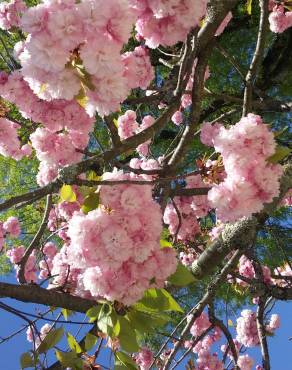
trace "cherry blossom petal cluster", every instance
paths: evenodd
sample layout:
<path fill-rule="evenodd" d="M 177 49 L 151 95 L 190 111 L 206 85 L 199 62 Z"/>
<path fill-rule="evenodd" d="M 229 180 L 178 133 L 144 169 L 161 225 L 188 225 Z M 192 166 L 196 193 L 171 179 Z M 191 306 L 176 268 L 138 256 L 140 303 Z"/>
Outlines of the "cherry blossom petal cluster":
<path fill-rule="evenodd" d="M 144 87 L 149 83 L 153 73 L 147 52 L 142 48 L 137 48 L 134 52 L 121 56 L 122 45 L 129 39 L 136 17 L 126 0 L 112 0 L 105 2 L 98 0 L 85 0 L 78 2 L 62 0 L 58 2 L 54 1 L 48 1 L 28 9 L 22 16 L 20 25 L 22 30 L 28 34 L 26 40 L 15 50 L 22 67 L 21 73 L 34 93 L 39 97 L 47 101 L 58 99 L 71 100 L 78 96 L 82 96 L 87 112 L 93 117 L 97 111 L 101 117 L 117 110 L 120 104 L 126 97 L 132 87 Z"/>
<path fill-rule="evenodd" d="M 237 335 L 236 339 L 243 345 L 247 347 L 253 347 L 259 345 L 259 339 L 257 327 L 256 316 L 255 312 L 251 310 L 246 309 L 241 312 L 241 316 L 237 319 L 237 323 L 236 327 Z M 279 328 L 280 324 L 280 319 L 277 314 L 273 314 L 270 319 L 270 320 L 266 325 L 266 330 L 272 333 Z"/>
<path fill-rule="evenodd" d="M 118 118 L 118 133 L 121 139 L 124 140 L 146 129 L 154 124 L 155 118 L 150 115 L 144 117 L 140 126 L 137 121 L 136 122 L 137 117 L 135 112 L 131 110 L 127 110 L 125 113 Z M 136 150 L 142 157 L 146 157 L 149 153 L 149 146 L 152 140 L 147 140 L 146 142 L 139 145 Z"/>
<path fill-rule="evenodd" d="M 138 15 L 138 19 L 136 23 L 136 30 L 140 39 L 145 39 L 146 45 L 153 49 L 160 45 L 167 46 L 173 45 L 180 41 L 185 41 L 187 35 L 192 27 L 198 26 L 206 11 L 206 7 L 207 1 L 195 0 L 144 0 L 140 1 L 134 0 L 129 0 L 129 2 Z"/>
<path fill-rule="evenodd" d="M 11 237 L 16 238 L 20 235 L 21 231 L 20 224 L 18 218 L 16 217 L 10 216 L 3 224 L 3 229 L 6 233 L 10 234 Z"/>
<path fill-rule="evenodd" d="M 20 24 L 20 19 L 21 13 L 23 13 L 27 8 L 25 3 L 21 0 L 13 0 L 9 2 L 3 1 L 0 5 L 0 28 L 6 30 L 8 30 L 13 27 L 18 27 Z"/>
<path fill-rule="evenodd" d="M 244 255 L 240 258 L 239 262 L 238 271 L 240 275 L 249 279 L 253 279 L 256 277 L 255 274 L 254 268 L 251 260 L 250 260 Z M 271 284 L 272 282 L 270 269 L 266 266 L 262 266 L 262 268 L 263 280 L 265 284 Z M 239 278 L 235 280 L 239 285 L 244 286 L 249 285 L 246 283 Z"/>
<path fill-rule="evenodd" d="M 52 132 L 45 128 L 37 128 L 35 132 L 29 136 L 33 147 L 36 151 L 36 155 L 40 162 L 39 172 L 37 176 L 37 180 L 40 185 L 45 185 L 57 177 L 59 169 L 63 166 L 79 162 L 82 158 L 83 154 L 77 151 L 75 147 L 72 145 L 72 141 L 69 134 L 65 133 L 58 133 Z"/>
<path fill-rule="evenodd" d="M 28 259 L 25 265 L 24 274 L 25 280 L 30 283 L 31 282 L 36 282 L 37 280 L 36 271 L 37 273 L 36 262 L 36 256 L 34 251 L 28 258 Z M 14 264 L 14 268 L 16 271 L 16 276 L 18 279 L 18 273 L 20 268 L 19 263 L 24 255 L 25 251 L 25 247 L 24 246 L 20 246 L 15 248 L 9 249 L 6 253 L 6 254 L 12 264 Z"/>
<path fill-rule="evenodd" d="M 199 234 L 201 230 L 198 222 L 198 218 L 206 216 L 209 210 L 209 206 L 206 194 L 192 197 L 185 196 L 174 197 L 173 202 L 175 203 L 169 203 L 166 208 L 164 214 L 164 222 L 169 225 L 169 231 L 172 235 L 176 235 L 178 240 L 187 241 L 193 240 L 196 234 Z M 196 175 L 187 177 L 187 183 L 186 188 L 200 188 L 206 186 L 203 181 L 200 175 Z"/>
<path fill-rule="evenodd" d="M 154 69 L 151 64 L 148 50 L 145 47 L 139 46 L 134 49 L 134 52 L 127 52 L 122 55 L 122 59 L 124 67 L 124 71 L 123 75 L 126 79 L 129 89 L 140 88 L 146 90 L 150 83 L 155 77 Z"/>
<path fill-rule="evenodd" d="M 160 248 L 160 235 L 162 231 L 162 217 L 160 207 L 152 198 L 152 190 L 151 185 L 119 184 L 112 186 L 102 185 L 99 190 L 101 207 L 85 215 L 81 212 L 75 212 L 69 221 L 67 234 L 70 240 L 53 259 L 52 274 L 59 274 L 58 278 L 53 281 L 53 285 L 60 285 L 65 283 L 68 276 L 68 266 L 70 265 L 69 279 L 71 279 L 71 269 L 77 272 L 70 283 L 71 291 L 75 294 L 82 295 L 86 294 L 96 298 L 103 297 L 110 301 L 116 300 L 127 305 L 134 303 L 143 296 L 144 291 L 152 287 L 162 287 L 165 279 L 175 271 L 177 263 L 175 251 L 171 248 Z M 103 174 L 103 180 L 127 181 L 144 179 L 144 177 L 115 170 L 114 172 Z"/>
<path fill-rule="evenodd" d="M 152 351 L 149 348 L 145 347 L 143 347 L 135 357 L 135 361 L 138 365 L 140 370 L 149 370 L 150 368 L 150 366 L 154 358 Z"/>
<path fill-rule="evenodd" d="M 28 153 L 25 152 L 27 148 L 21 148 L 21 144 L 18 135 L 17 131 L 20 127 L 20 125 L 5 118 L 0 118 L 0 154 L 6 157 L 10 157 L 16 160 L 19 160 Z"/>
<path fill-rule="evenodd" d="M 261 211 L 265 203 L 271 202 L 279 193 L 279 180 L 282 173 L 282 167 L 279 165 L 272 164 L 267 161 L 270 156 L 274 154 L 276 145 L 273 134 L 263 122 L 260 116 L 250 114 L 243 118 L 235 125 L 228 129 L 221 127 L 217 135 L 212 138 L 216 152 L 221 153 L 225 169 L 227 175 L 224 181 L 219 184 L 215 184 L 209 192 L 208 197 L 210 203 L 216 210 L 217 216 L 222 222 L 230 221 L 232 222 L 242 217 L 247 217 L 254 213 Z"/>
<path fill-rule="evenodd" d="M 281 33 L 292 26 L 292 11 L 284 11 L 284 7 L 281 5 L 275 5 L 272 12 L 270 13 L 269 18 L 270 28 L 272 32 L 277 33 Z"/>

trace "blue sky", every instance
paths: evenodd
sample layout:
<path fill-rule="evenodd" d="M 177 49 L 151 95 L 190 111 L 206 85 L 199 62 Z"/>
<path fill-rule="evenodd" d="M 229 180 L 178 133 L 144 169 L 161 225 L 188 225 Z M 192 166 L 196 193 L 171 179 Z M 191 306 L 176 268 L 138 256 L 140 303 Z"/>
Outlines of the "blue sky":
<path fill-rule="evenodd" d="M 288 340 L 292 335 L 292 302 L 278 302 L 274 308 L 273 313 L 278 313 L 281 317 L 281 327 L 277 331 L 275 337 L 269 337 L 269 344 L 271 359 L 272 370 L 292 370 L 292 340 Z M 0 370 L 16 370 L 20 369 L 19 360 L 21 354 L 31 349 L 31 344 L 26 341 L 25 330 L 10 340 L 0 345 Z M 23 326 L 23 321 L 16 317 L 2 310 L 0 312 L 0 336 L 5 337 Z M 43 312 L 46 308 L 39 305 L 26 304 L 9 299 L 2 299 L 2 301 L 18 309 L 35 314 L 39 312 Z M 99 357 L 101 365 L 109 366 L 108 350 Z M 259 348 L 248 351 L 259 364 L 260 358 Z M 77 332 L 79 325 L 68 325 L 67 328 L 73 335 Z M 1 280 L 9 282 L 15 282 L 14 278 L 10 276 L 8 277 L 1 277 Z M 84 317 L 79 315 L 72 317 L 72 320 L 80 321 Z M 46 321 L 41 321 L 39 327 L 46 323 Z M 184 369 L 183 365 L 177 369 Z"/>

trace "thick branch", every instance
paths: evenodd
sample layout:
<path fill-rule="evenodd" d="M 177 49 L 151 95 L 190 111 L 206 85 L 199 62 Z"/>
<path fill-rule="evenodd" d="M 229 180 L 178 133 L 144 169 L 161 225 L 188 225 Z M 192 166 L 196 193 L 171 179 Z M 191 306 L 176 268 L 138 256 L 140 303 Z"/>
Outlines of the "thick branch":
<path fill-rule="evenodd" d="M 48 306 L 58 307 L 67 309 L 78 312 L 84 313 L 90 308 L 97 304 L 95 303 L 97 302 L 73 296 L 69 294 L 62 292 L 58 292 L 54 290 L 48 290 L 40 287 L 36 285 L 20 285 L 22 286 L 6 283 L 0 282 L 0 296 L 15 299 L 19 301 L 31 303 L 42 304 Z"/>

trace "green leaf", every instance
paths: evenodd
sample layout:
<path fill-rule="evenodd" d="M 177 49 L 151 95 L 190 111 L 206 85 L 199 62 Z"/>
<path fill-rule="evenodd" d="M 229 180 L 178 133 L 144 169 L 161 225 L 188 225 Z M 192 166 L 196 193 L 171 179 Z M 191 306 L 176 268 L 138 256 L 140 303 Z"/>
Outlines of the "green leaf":
<path fill-rule="evenodd" d="M 24 369 L 31 367 L 35 366 L 34 365 L 34 362 L 32 358 L 30 353 L 28 352 L 24 353 L 23 353 L 20 358 L 21 368 Z"/>
<path fill-rule="evenodd" d="M 286 157 L 291 153 L 291 149 L 287 147 L 280 146 L 278 145 L 275 152 L 272 156 L 268 158 L 268 162 L 275 164 L 279 163 L 282 160 Z"/>
<path fill-rule="evenodd" d="M 39 346 L 37 350 L 37 351 L 39 354 L 43 353 L 47 351 L 51 348 L 53 347 L 62 339 L 64 332 L 63 328 L 57 328 L 59 329 L 54 329 L 49 332 Z"/>
<path fill-rule="evenodd" d="M 164 289 L 157 289 L 153 288 L 148 290 L 144 293 L 144 297 L 136 304 L 133 306 L 141 311 L 152 312 L 171 311 L 184 312 L 181 308 L 169 293 Z"/>
<path fill-rule="evenodd" d="M 98 208 L 99 204 L 99 194 L 95 193 L 90 193 L 84 200 L 84 202 L 81 208 L 83 212 L 87 214 L 89 212 Z"/>
<path fill-rule="evenodd" d="M 69 315 L 70 317 L 73 313 L 73 311 L 66 309 L 63 308 L 61 311 L 63 315 L 63 316 L 67 322 Z"/>
<path fill-rule="evenodd" d="M 77 355 L 74 351 L 68 352 L 63 352 L 56 350 L 55 353 L 58 360 L 64 367 L 70 367 L 75 370 L 82 370 L 83 366 L 83 362 Z"/>
<path fill-rule="evenodd" d="M 102 306 L 100 305 L 96 306 L 94 306 L 91 308 L 86 312 L 86 316 L 90 318 L 89 322 L 93 322 L 97 320 L 99 316 Z"/>
<path fill-rule="evenodd" d="M 139 346 L 137 340 L 137 335 L 133 327 L 131 326 L 129 321 L 124 317 L 120 317 L 119 319 L 121 330 L 120 328 L 119 341 L 122 349 L 126 351 L 131 353 L 136 352 L 139 350 Z"/>
<path fill-rule="evenodd" d="M 98 337 L 97 337 L 94 335 L 90 333 L 87 333 L 86 337 L 85 338 L 85 350 L 88 351 L 97 343 Z"/>
<path fill-rule="evenodd" d="M 160 239 L 160 246 L 163 248 L 167 247 L 171 247 L 172 248 L 173 246 L 170 242 L 164 239 Z"/>
<path fill-rule="evenodd" d="M 177 267 L 177 268 L 176 272 L 167 279 L 168 281 L 174 285 L 179 286 L 185 286 L 192 283 L 196 280 L 192 274 L 183 264 L 179 263 Z"/>
<path fill-rule="evenodd" d="M 252 0 L 247 0 L 247 12 L 250 16 L 252 13 Z"/>
<path fill-rule="evenodd" d="M 79 344 L 76 340 L 74 336 L 72 334 L 68 333 L 67 334 L 67 339 L 69 347 L 78 354 L 83 352 Z"/>
<path fill-rule="evenodd" d="M 72 189 L 73 188 L 69 185 L 63 185 L 61 189 L 60 190 L 60 196 L 62 201 L 71 202 L 75 202 L 77 199 L 76 195 Z"/>
<path fill-rule="evenodd" d="M 133 370 L 137 369 L 137 365 L 131 357 L 125 353 L 118 351 L 120 352 L 116 352 L 115 357 L 118 361 L 119 362 L 123 364 L 128 369 Z"/>
<path fill-rule="evenodd" d="M 151 313 L 150 315 L 146 313 L 133 310 L 128 313 L 126 317 L 127 317 L 129 321 L 131 326 L 135 328 L 139 333 L 143 334 L 152 332 L 154 330 L 153 327 L 151 317 Z"/>
<path fill-rule="evenodd" d="M 183 313 L 184 312 L 183 310 L 171 295 L 171 294 L 164 289 L 160 289 L 161 293 L 168 299 L 169 306 L 168 310 L 171 311 L 175 311 Z"/>

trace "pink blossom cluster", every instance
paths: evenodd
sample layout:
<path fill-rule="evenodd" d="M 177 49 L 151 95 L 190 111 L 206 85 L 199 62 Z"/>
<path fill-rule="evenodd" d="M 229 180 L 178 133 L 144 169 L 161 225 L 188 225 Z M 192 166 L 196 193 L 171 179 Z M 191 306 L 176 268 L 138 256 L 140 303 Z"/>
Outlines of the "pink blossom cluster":
<path fill-rule="evenodd" d="M 178 126 L 182 123 L 183 123 L 183 113 L 181 111 L 177 111 L 172 115 L 171 119 L 174 124 Z"/>
<path fill-rule="evenodd" d="M 174 197 L 173 201 L 176 204 L 169 203 L 166 208 L 164 214 L 164 222 L 169 225 L 169 230 L 172 235 L 177 235 L 177 239 L 185 241 L 194 239 L 195 235 L 200 233 L 201 231 L 197 218 L 206 216 L 209 210 L 208 200 L 206 195 L 202 195 L 193 197 L 185 196 Z M 187 177 L 187 184 L 186 188 L 199 188 L 206 187 L 200 175 L 196 175 Z"/>
<path fill-rule="evenodd" d="M 141 87 L 145 89 L 154 76 L 147 49 L 138 46 L 134 51 L 121 55 L 122 48 L 131 35 L 132 27 L 136 19 L 134 12 L 125 0 L 112 0 L 105 2 L 98 0 L 84 0 L 77 3 L 73 0 L 65 1 L 49 1 L 27 9 L 23 14 L 20 23 L 21 29 L 28 35 L 25 41 L 16 44 L 15 53 L 22 66 L 21 73 L 34 93 L 42 99 L 49 101 L 60 99 L 71 100 L 78 97 L 82 99 L 88 113 L 93 117 L 96 111 L 101 117 L 117 110 L 120 104 L 127 96 L 131 88 Z"/>
<path fill-rule="evenodd" d="M 246 309 L 241 312 L 241 316 L 237 319 L 236 332 L 237 330 L 237 335 L 236 340 L 246 347 L 253 347 L 259 345 L 259 339 L 257 327 L 256 316 L 255 312 L 250 310 Z M 266 330 L 272 333 L 279 328 L 280 324 L 280 319 L 278 314 L 272 314 L 270 321 L 266 325 Z"/>
<path fill-rule="evenodd" d="M 135 361 L 138 365 L 140 370 L 149 370 L 150 368 L 150 366 L 154 358 L 153 355 L 152 351 L 149 348 L 145 347 L 143 347 L 135 357 Z"/>
<path fill-rule="evenodd" d="M 36 153 L 36 155 L 40 162 L 39 172 L 37 176 L 37 180 L 40 185 L 45 185 L 57 177 L 58 173 L 58 169 L 66 165 L 67 165 L 79 162 L 82 158 L 83 154 L 76 151 L 76 148 L 72 144 L 69 134 L 52 132 L 45 128 L 37 128 L 35 132 L 29 136 Z"/>
<path fill-rule="evenodd" d="M 139 88 L 146 90 L 150 83 L 155 77 L 154 69 L 151 64 L 149 56 L 149 51 L 144 47 L 140 46 L 135 48 L 133 52 L 127 52 L 122 55 L 122 59 L 124 67 L 124 72 L 123 74 L 126 79 L 129 89 Z"/>
<path fill-rule="evenodd" d="M 29 156 L 31 153 L 31 149 L 28 144 L 21 146 L 20 140 L 19 140 L 17 131 L 20 127 L 20 125 L 5 118 L 0 118 L 0 154 L 6 157 L 10 157 L 16 160 L 20 160 L 24 156 Z"/>
<path fill-rule="evenodd" d="M 51 102 L 47 102 L 39 99 L 31 90 L 27 84 L 23 79 L 20 72 L 16 71 L 9 75 L 2 74 L 1 95 L 9 101 L 16 104 L 24 117 L 43 124 L 46 128 L 39 128 L 32 134 L 30 138 L 37 153 L 37 157 L 41 162 L 37 179 L 39 185 L 43 186 L 56 178 L 59 168 L 67 164 L 75 163 L 82 158 L 82 154 L 76 150 L 83 150 L 87 146 L 89 138 L 89 133 L 93 130 L 94 120 L 88 116 L 82 107 L 75 101 L 57 100 Z M 19 150 L 16 133 L 11 132 L 10 137 L 9 149 L 15 151 L 17 147 L 17 150 L 26 155 L 31 154 L 26 145 Z"/>
<path fill-rule="evenodd" d="M 21 13 L 23 13 L 27 8 L 25 3 L 21 0 L 13 0 L 9 2 L 4 1 L 0 3 L 0 28 L 4 29 L 5 30 L 9 30 L 10 28 L 19 26 Z"/>
<path fill-rule="evenodd" d="M 100 187 L 100 207 L 86 215 L 81 212 L 75 212 L 70 220 L 67 234 L 70 239 L 53 259 L 52 275 L 59 274 L 58 278 L 54 280 L 52 285 L 64 284 L 66 278 L 70 280 L 70 286 L 76 288 L 70 291 L 75 294 L 91 296 L 97 298 L 103 297 L 111 301 L 117 300 L 129 306 L 143 296 L 144 291 L 151 287 L 162 287 L 166 278 L 175 271 L 177 262 L 175 251 L 171 248 L 160 248 L 160 236 L 162 229 L 162 217 L 159 205 L 152 200 L 152 189 L 150 185 L 120 184 L 122 185 L 108 186 L 104 185 Z M 125 173 L 116 170 L 112 172 L 103 174 L 103 180 L 127 181 L 145 179 L 145 177 Z M 68 265 L 70 265 L 70 273 L 68 273 Z"/>
<path fill-rule="evenodd" d="M 173 45 L 180 41 L 185 41 L 186 38 L 191 28 L 198 26 L 206 11 L 206 7 L 207 1 L 197 0 L 129 0 L 130 6 L 136 11 L 138 18 L 136 25 L 136 30 L 138 34 L 138 39 L 145 39 L 146 45 L 153 49 L 160 45 L 169 46 Z"/>
<path fill-rule="evenodd" d="M 13 238 L 17 238 L 20 235 L 21 231 L 20 225 L 17 217 L 10 217 L 3 223 L 4 222 L 0 222 L 0 251 L 1 251 L 4 245 L 5 237 L 9 236 Z"/>
<path fill-rule="evenodd" d="M 238 365 L 240 369 L 245 370 L 252 370 L 252 368 L 254 364 L 254 360 L 247 354 L 243 355 L 240 355 L 238 358 L 237 365 Z"/>
<path fill-rule="evenodd" d="M 55 288 L 56 286 L 61 287 L 68 292 L 88 299 L 92 298 L 90 294 L 85 290 L 81 280 L 80 282 L 80 275 L 83 270 L 74 267 L 70 265 L 69 259 L 71 251 L 69 245 L 69 241 L 68 239 L 60 250 L 52 259 L 52 265 L 50 270 L 50 274 L 54 277 L 50 283 L 47 289 Z M 44 270 L 44 275 L 46 272 Z"/>
<path fill-rule="evenodd" d="M 10 216 L 3 224 L 3 230 L 11 236 L 11 237 L 16 238 L 20 235 L 21 231 L 21 229 L 19 221 L 17 217 Z"/>
<path fill-rule="evenodd" d="M 239 262 L 238 271 L 240 275 L 249 279 L 254 279 L 255 277 L 255 273 L 253 265 L 251 260 L 249 259 L 244 255 L 240 258 Z M 272 283 L 271 274 L 269 267 L 263 265 L 262 268 L 263 280 L 265 284 L 270 284 Z M 239 278 L 235 280 L 239 285 L 243 286 L 247 286 L 248 284 Z"/>
<path fill-rule="evenodd" d="M 217 353 L 213 353 L 213 354 L 206 350 L 201 350 L 198 354 L 197 365 L 196 370 L 207 370 L 205 369 L 212 370 L 224 370 L 224 366 L 223 362 L 218 359 L 218 355 Z"/>
<path fill-rule="evenodd" d="M 213 142 L 216 152 L 221 153 L 225 169 L 227 175 L 224 181 L 219 184 L 215 184 L 209 192 L 208 197 L 209 202 L 216 210 L 217 216 L 222 222 L 233 221 L 245 216 L 247 217 L 254 213 L 261 211 L 265 203 L 271 202 L 279 193 L 279 180 L 282 173 L 282 167 L 279 165 L 272 164 L 267 161 L 270 156 L 274 154 L 276 145 L 273 134 L 263 122 L 260 116 L 249 114 L 243 118 L 235 125 L 228 129 L 221 127 L 215 137 L 213 129 L 217 131 L 217 127 L 212 128 L 209 140 Z"/>
<path fill-rule="evenodd" d="M 45 258 L 39 261 L 39 268 L 40 272 L 39 275 L 39 279 L 46 279 L 51 273 L 52 267 L 53 269 L 53 264 L 52 262 L 54 257 L 57 253 L 58 251 L 56 245 L 52 242 L 47 242 L 42 249 L 42 252 Z"/>
<path fill-rule="evenodd" d="M 256 319 L 256 315 L 253 311 L 246 309 L 241 312 L 241 316 L 237 319 L 237 323 L 236 327 L 237 335 L 236 339 L 242 344 L 247 347 L 253 347 L 258 345 L 259 344 L 259 340 Z"/>
<path fill-rule="evenodd" d="M 190 333 L 193 335 L 191 336 L 197 337 L 199 336 L 211 326 L 208 316 L 205 312 L 202 312 L 200 316 L 195 320 L 190 330 Z M 191 315 L 188 319 L 189 320 L 191 319 Z"/>
<path fill-rule="evenodd" d="M 36 271 L 37 273 L 36 262 L 36 256 L 34 251 L 28 258 L 28 259 L 25 265 L 24 276 L 27 282 L 36 282 L 37 280 Z M 18 276 L 19 268 L 20 268 L 18 264 L 19 264 L 25 252 L 25 248 L 24 246 L 20 246 L 15 248 L 9 249 L 6 253 L 6 254 L 12 264 L 14 264 L 14 267 L 16 271 L 16 276 Z"/>
<path fill-rule="evenodd" d="M 140 126 L 136 120 L 137 117 L 135 112 L 131 110 L 127 110 L 125 113 L 118 118 L 118 133 L 121 139 L 124 140 L 146 129 L 154 124 L 155 118 L 150 115 L 145 116 L 142 121 Z M 136 150 L 142 157 L 146 157 L 149 153 L 149 146 L 152 140 L 147 140 L 146 142 L 139 145 Z"/>
<path fill-rule="evenodd" d="M 187 251 L 180 252 L 179 257 L 180 260 L 183 265 L 187 267 L 191 266 L 192 264 L 197 258 L 196 254 L 190 249 Z"/>
<path fill-rule="evenodd" d="M 277 33 L 281 33 L 292 26 L 292 11 L 287 11 L 285 12 L 284 6 L 280 5 L 275 5 L 272 12 L 270 13 L 269 18 L 270 28 L 272 32 Z"/>

